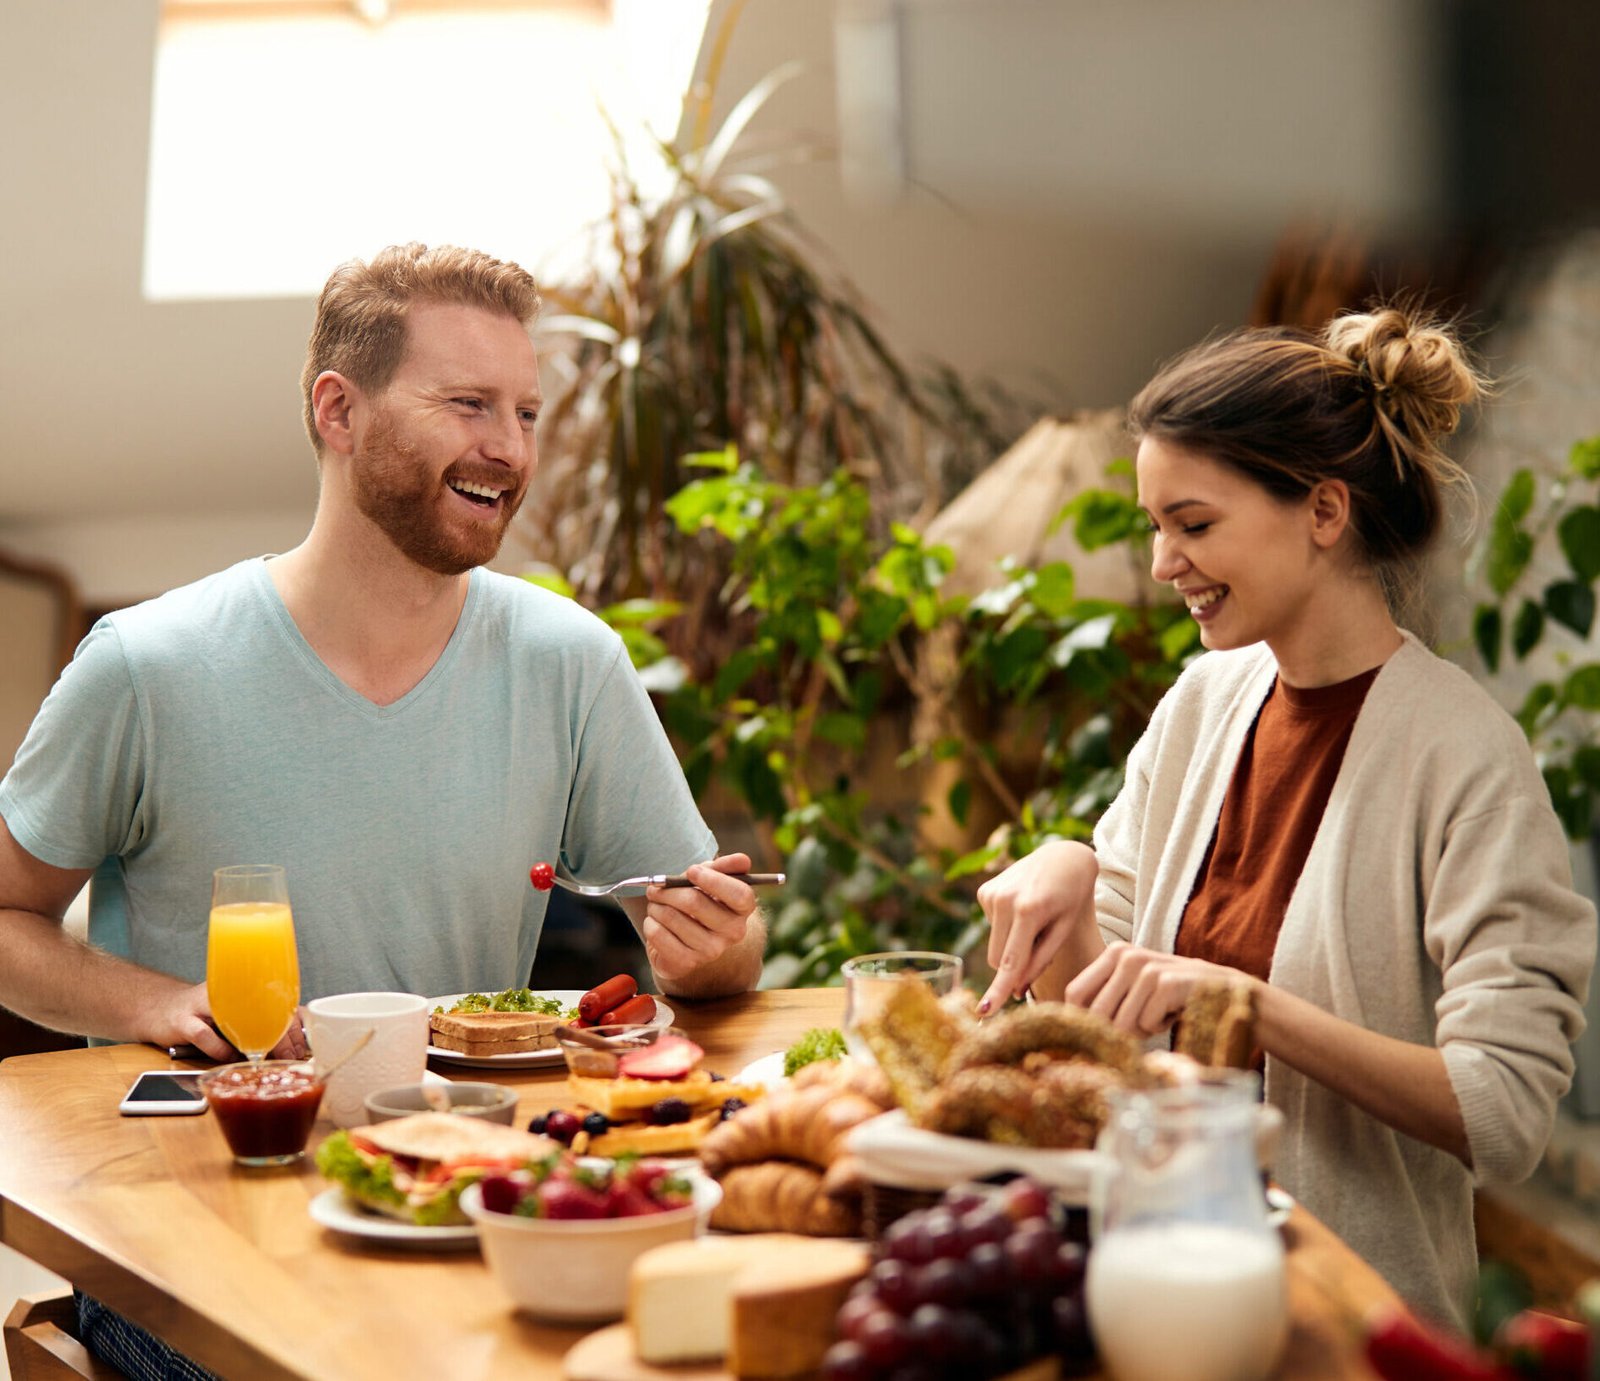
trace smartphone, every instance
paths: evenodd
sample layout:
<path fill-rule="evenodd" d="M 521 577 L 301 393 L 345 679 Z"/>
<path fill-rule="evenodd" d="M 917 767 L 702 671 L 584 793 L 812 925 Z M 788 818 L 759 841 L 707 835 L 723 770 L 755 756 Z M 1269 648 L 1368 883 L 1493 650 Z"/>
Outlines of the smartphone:
<path fill-rule="evenodd" d="M 120 1113 L 127 1116 L 197 1114 L 205 1111 L 208 1104 L 198 1085 L 199 1073 L 167 1070 L 141 1072 L 119 1104 Z"/>

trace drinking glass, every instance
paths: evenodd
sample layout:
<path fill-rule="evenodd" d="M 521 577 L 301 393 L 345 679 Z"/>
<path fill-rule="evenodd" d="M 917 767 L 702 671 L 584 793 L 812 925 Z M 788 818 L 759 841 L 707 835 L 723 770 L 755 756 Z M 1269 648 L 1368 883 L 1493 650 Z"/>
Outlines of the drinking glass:
<path fill-rule="evenodd" d="M 225 867 L 215 870 L 208 939 L 207 984 L 211 1013 L 223 1035 L 255 1065 L 275 1046 L 287 1030 L 299 1000 L 299 967 L 284 868 L 278 865 L 257 864 Z"/>
<path fill-rule="evenodd" d="M 857 1058 L 873 1064 L 876 1060 L 857 1030 L 862 1022 L 873 1020 L 898 983 L 907 976 L 921 980 L 937 997 L 947 995 L 961 982 L 963 963 L 958 956 L 932 951 L 899 951 L 863 955 L 847 960 L 841 968 L 847 996 L 842 1028 L 848 1050 Z"/>

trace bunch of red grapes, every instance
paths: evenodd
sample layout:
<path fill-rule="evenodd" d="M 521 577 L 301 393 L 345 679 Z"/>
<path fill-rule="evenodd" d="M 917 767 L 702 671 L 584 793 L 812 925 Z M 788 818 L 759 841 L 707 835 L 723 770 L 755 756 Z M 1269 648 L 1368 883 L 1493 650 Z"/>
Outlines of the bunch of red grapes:
<path fill-rule="evenodd" d="M 1085 1311 L 1083 1287 L 1087 1249 L 1065 1226 L 1065 1215 L 1042 1186 L 1024 1177 L 993 1191 L 966 1187 L 951 1189 L 936 1206 L 908 1214 L 892 1223 L 875 1246 L 873 1267 L 841 1307 L 837 1319 L 838 1340 L 825 1356 L 824 1381 L 930 1381 L 995 1377 L 1054 1352 L 1072 1371 L 1085 1369 L 1095 1358 Z"/>

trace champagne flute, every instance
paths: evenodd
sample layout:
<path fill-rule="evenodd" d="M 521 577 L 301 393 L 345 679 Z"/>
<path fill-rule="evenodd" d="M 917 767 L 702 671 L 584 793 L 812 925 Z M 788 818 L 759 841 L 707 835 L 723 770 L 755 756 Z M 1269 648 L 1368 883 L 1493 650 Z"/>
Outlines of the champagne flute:
<path fill-rule="evenodd" d="M 211 1013 L 223 1035 L 256 1066 L 286 1033 L 299 1002 L 299 967 L 284 867 L 262 864 L 224 867 L 215 870 L 208 942 L 207 985 Z"/>

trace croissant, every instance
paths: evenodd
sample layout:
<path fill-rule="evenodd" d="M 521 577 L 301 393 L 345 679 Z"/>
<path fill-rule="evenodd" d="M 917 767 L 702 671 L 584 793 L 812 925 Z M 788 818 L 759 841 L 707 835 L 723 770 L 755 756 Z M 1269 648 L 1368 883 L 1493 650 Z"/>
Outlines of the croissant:
<path fill-rule="evenodd" d="M 775 1093 L 716 1126 L 700 1145 L 700 1156 L 707 1173 L 720 1179 L 730 1166 L 777 1159 L 800 1161 L 822 1169 L 831 1164 L 841 1149 L 844 1136 L 858 1124 L 883 1112 L 877 1104 L 858 1094 L 821 1084 L 812 1087 Z"/>
<path fill-rule="evenodd" d="M 731 1232 L 790 1232 L 813 1236 L 855 1236 L 860 1234 L 860 1218 L 853 1206 L 829 1196 L 824 1190 L 822 1173 L 808 1166 L 770 1159 L 754 1164 L 732 1166 L 721 1178 L 723 1197 L 710 1219 L 711 1228 Z"/>
<path fill-rule="evenodd" d="M 820 1061 L 804 1066 L 792 1076 L 791 1087 L 798 1090 L 824 1085 L 840 1090 L 847 1090 L 867 1098 L 886 1111 L 896 1106 L 887 1078 L 879 1067 L 848 1057 L 833 1061 Z"/>

